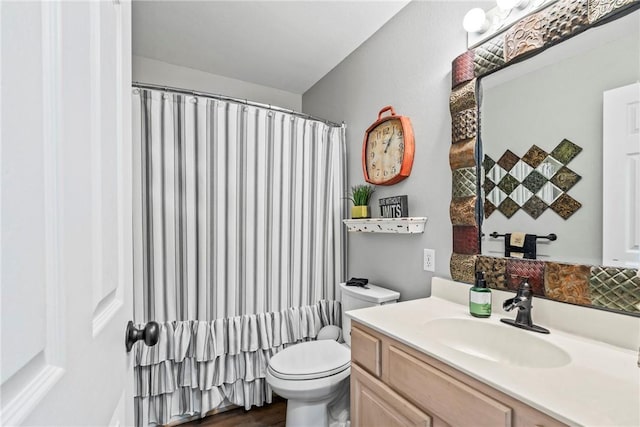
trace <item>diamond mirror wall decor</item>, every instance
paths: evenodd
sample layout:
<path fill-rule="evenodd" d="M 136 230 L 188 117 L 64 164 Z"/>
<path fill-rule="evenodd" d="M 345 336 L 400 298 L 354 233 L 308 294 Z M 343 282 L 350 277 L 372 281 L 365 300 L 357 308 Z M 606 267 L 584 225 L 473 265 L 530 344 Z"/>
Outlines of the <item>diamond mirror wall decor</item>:
<path fill-rule="evenodd" d="M 566 220 L 574 214 L 582 205 L 566 193 L 582 178 L 567 166 L 583 149 L 569 140 L 564 139 L 549 154 L 536 145 L 532 146 L 521 159 L 509 149 L 496 161 L 486 154 L 482 164 L 484 168 L 484 175 L 485 219 L 497 210 L 510 219 L 520 208 L 535 220 L 548 208 L 555 212 Z"/>

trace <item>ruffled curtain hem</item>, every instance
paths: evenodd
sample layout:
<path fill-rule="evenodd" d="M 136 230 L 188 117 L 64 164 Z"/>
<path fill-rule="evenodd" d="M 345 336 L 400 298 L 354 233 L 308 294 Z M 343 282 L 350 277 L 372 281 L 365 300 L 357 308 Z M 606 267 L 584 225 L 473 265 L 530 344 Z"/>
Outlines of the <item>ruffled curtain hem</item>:
<path fill-rule="evenodd" d="M 271 390 L 265 379 L 270 357 L 287 346 L 303 341 L 314 339 L 321 328 L 327 325 L 341 326 L 341 309 L 339 301 L 323 300 L 314 305 L 288 308 L 279 312 L 253 314 L 209 321 L 175 321 L 162 323 L 159 342 L 151 348 L 138 341 L 134 348 L 134 362 L 136 425 L 165 424 L 175 417 L 206 413 L 218 407 L 226 400 L 245 409 L 271 402 Z"/>
<path fill-rule="evenodd" d="M 170 393 L 155 396 L 135 397 L 136 426 L 163 425 L 180 418 L 198 415 L 202 416 L 226 403 L 241 406 L 248 410 L 253 406 L 261 406 L 272 402 L 272 392 L 266 380 L 262 378 L 250 382 L 239 380 L 231 384 L 225 384 L 206 390 L 187 387 L 181 387 Z"/>

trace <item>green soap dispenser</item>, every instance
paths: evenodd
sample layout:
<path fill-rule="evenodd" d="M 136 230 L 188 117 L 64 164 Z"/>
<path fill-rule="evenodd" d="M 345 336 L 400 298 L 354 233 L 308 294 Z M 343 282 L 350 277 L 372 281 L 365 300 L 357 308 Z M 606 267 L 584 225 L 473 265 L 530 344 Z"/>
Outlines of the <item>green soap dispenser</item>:
<path fill-rule="evenodd" d="M 475 285 L 470 289 L 469 296 L 469 306 L 470 314 L 475 317 L 486 318 L 491 316 L 492 301 L 491 290 L 487 286 L 486 281 L 484 278 L 484 272 L 478 271 L 476 274 L 476 278 Z"/>

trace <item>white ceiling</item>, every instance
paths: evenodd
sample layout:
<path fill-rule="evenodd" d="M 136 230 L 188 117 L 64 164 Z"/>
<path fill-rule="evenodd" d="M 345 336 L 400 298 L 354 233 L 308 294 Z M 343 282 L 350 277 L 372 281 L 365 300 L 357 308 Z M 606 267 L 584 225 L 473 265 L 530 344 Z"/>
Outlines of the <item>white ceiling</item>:
<path fill-rule="evenodd" d="M 362 1 L 333 0 L 264 1 L 133 1 L 133 54 L 295 93 L 301 95 L 351 53 L 406 5 L 410 0 Z"/>

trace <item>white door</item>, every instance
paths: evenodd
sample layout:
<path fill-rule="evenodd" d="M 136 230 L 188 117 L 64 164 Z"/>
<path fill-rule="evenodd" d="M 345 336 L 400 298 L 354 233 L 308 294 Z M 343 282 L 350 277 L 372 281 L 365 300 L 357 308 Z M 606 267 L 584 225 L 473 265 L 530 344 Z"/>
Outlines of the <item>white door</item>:
<path fill-rule="evenodd" d="M 603 100 L 603 265 L 630 268 L 640 268 L 640 83 L 635 83 L 630 85 L 606 91 Z"/>
<path fill-rule="evenodd" d="M 0 1 L 0 14 L 1 248 L 1 425 L 102 426 L 132 424 L 131 363 L 124 349 L 124 327 L 132 316 L 130 114 L 130 5 L 127 1 L 36 2 Z"/>

